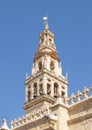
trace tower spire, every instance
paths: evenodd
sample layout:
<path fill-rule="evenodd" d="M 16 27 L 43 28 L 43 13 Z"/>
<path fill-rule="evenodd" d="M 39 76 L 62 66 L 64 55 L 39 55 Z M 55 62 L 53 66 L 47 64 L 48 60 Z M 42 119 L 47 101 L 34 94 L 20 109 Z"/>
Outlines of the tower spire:
<path fill-rule="evenodd" d="M 48 21 L 48 17 L 43 17 L 45 29 L 48 29 L 49 28 Z"/>

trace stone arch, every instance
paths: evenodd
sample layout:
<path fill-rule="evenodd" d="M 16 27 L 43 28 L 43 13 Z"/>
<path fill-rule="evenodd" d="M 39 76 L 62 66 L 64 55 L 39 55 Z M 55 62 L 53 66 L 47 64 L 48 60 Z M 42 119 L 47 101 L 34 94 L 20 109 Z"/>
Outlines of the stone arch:
<path fill-rule="evenodd" d="M 41 60 L 38 64 L 39 70 L 43 69 L 42 68 L 42 64 Z"/>
<path fill-rule="evenodd" d="M 61 91 L 61 97 L 64 98 L 65 96 L 65 91 Z"/>
<path fill-rule="evenodd" d="M 55 66 L 54 61 L 51 61 L 50 64 L 50 70 L 54 70 Z"/>

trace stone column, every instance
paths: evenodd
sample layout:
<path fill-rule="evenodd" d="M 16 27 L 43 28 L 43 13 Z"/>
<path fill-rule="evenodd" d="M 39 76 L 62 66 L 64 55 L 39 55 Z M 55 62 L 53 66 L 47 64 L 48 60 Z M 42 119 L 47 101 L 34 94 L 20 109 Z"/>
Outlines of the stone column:
<path fill-rule="evenodd" d="M 58 95 L 61 96 L 61 85 L 59 83 L 58 90 Z"/>
<path fill-rule="evenodd" d="M 35 72 L 36 74 L 38 70 L 39 70 L 37 61 L 35 64 Z"/>
<path fill-rule="evenodd" d="M 48 58 L 44 57 L 43 66 L 43 68 L 47 69 L 47 59 Z"/>
<path fill-rule="evenodd" d="M 39 90 L 40 89 L 39 86 L 39 81 L 37 81 L 37 96 L 39 96 L 40 95 Z"/>
<path fill-rule="evenodd" d="M 46 67 L 49 71 L 50 69 L 50 57 L 49 56 L 46 58 L 47 60 L 46 66 L 47 65 Z"/>
<path fill-rule="evenodd" d="M 33 84 L 31 87 L 31 100 L 34 98 L 33 96 L 34 94 Z"/>
<path fill-rule="evenodd" d="M 45 76 L 44 75 L 43 84 L 43 93 L 46 94 L 47 94 L 47 80 Z"/>
<path fill-rule="evenodd" d="M 29 101 L 28 100 L 28 89 L 26 85 L 25 96 L 25 102 Z"/>
<path fill-rule="evenodd" d="M 67 98 L 68 93 L 68 89 L 67 85 L 64 85 L 65 89 L 65 95 Z"/>
<path fill-rule="evenodd" d="M 42 60 L 42 70 L 44 67 L 44 58 L 43 56 L 41 62 Z"/>

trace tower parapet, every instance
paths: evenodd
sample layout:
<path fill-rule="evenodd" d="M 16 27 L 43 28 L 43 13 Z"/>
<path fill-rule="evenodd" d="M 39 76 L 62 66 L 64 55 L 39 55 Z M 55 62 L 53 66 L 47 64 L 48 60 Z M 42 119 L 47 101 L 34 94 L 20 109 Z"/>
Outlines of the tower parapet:
<path fill-rule="evenodd" d="M 42 118 L 46 115 L 44 114 L 50 114 L 50 111 L 49 106 L 46 105 L 44 106 L 40 109 L 36 110 L 33 112 L 31 112 L 31 113 L 24 116 L 20 117 L 19 118 L 14 120 L 15 121 L 11 121 L 11 128 L 12 130 L 16 128 L 20 127 L 27 124 L 28 123 L 30 123 Z"/>
<path fill-rule="evenodd" d="M 78 91 L 76 95 L 75 95 L 72 93 L 70 97 L 69 99 L 68 97 L 68 104 L 71 105 L 76 104 L 74 103 L 79 103 L 92 97 L 92 87 L 89 88 L 85 87 L 84 86 L 84 90 L 81 92 L 79 89 Z"/>

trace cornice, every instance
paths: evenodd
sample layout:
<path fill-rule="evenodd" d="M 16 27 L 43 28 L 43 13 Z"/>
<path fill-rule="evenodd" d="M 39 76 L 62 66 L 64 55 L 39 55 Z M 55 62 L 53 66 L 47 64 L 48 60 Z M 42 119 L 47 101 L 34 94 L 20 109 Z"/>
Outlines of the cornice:
<path fill-rule="evenodd" d="M 52 104 L 56 103 L 55 102 L 55 99 L 52 97 L 48 95 L 44 94 L 45 95 L 40 95 L 40 96 L 34 99 L 29 102 L 25 103 L 23 107 L 25 110 L 32 107 L 32 106 L 40 103 L 44 101 L 48 102 Z"/>
<path fill-rule="evenodd" d="M 78 123 L 80 123 L 81 121 L 81 123 L 85 120 L 87 120 L 91 118 L 92 118 L 92 111 L 88 113 L 86 112 L 80 114 L 76 114 L 78 115 L 73 117 L 75 118 L 72 118 L 67 121 L 68 123 L 68 125 L 72 125 Z"/>
<path fill-rule="evenodd" d="M 58 61 L 60 61 L 59 56 L 58 58 L 58 54 L 56 50 L 51 50 L 51 52 L 46 51 L 42 52 L 41 51 L 41 50 L 38 50 L 36 53 L 34 58 L 34 62 L 40 58 L 41 57 L 46 55 L 46 54 L 50 56 Z M 45 46 L 42 50 L 44 50 L 44 48 L 46 48 Z M 49 49 L 50 49 L 50 48 L 49 47 Z"/>

